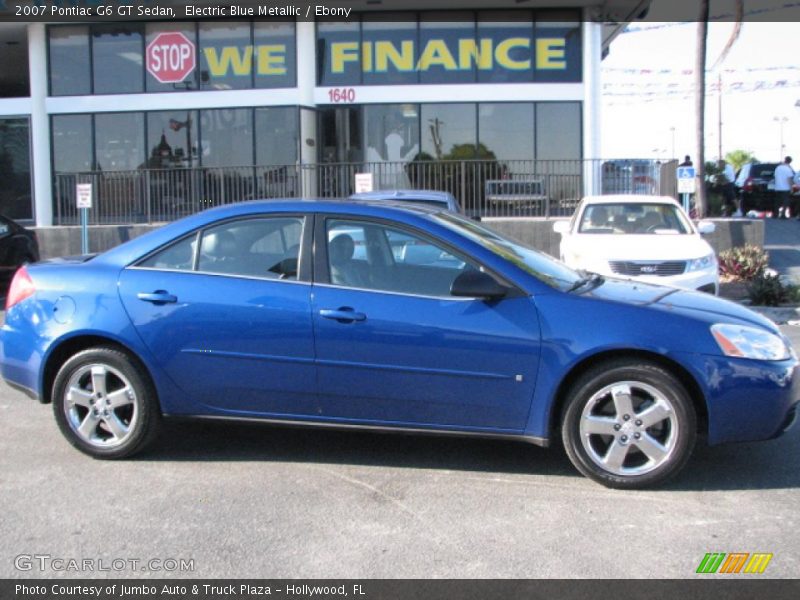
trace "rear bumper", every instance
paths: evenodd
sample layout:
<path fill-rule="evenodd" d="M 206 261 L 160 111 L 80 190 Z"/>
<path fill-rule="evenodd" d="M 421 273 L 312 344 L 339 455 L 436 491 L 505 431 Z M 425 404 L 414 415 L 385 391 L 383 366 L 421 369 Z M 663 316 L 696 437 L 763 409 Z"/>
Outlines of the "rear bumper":
<path fill-rule="evenodd" d="M 41 393 L 39 381 L 42 353 L 31 344 L 31 335 L 25 335 L 6 324 L 0 330 L 0 374 L 9 386 L 24 393 L 28 396 L 35 399 L 41 399 Z"/>

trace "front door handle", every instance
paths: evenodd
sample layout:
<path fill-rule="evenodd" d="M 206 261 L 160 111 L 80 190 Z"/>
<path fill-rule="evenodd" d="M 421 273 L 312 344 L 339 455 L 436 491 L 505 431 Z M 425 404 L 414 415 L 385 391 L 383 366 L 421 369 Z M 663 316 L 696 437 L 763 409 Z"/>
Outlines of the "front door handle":
<path fill-rule="evenodd" d="M 321 309 L 319 313 L 321 317 L 335 320 L 341 323 L 350 323 L 356 321 L 362 321 L 366 320 L 366 314 L 359 312 L 355 312 L 351 307 L 342 307 L 338 309 Z"/>
<path fill-rule="evenodd" d="M 177 297 L 163 290 L 159 290 L 152 293 L 138 293 L 137 298 L 143 301 L 150 302 L 156 304 L 160 304 L 173 303 L 177 302 Z"/>

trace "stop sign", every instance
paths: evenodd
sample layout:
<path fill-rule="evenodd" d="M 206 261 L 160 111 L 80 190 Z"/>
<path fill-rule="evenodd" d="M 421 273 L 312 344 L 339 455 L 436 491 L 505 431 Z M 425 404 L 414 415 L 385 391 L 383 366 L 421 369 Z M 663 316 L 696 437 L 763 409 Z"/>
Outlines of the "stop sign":
<path fill-rule="evenodd" d="M 148 72 L 161 83 L 173 83 L 182 82 L 196 67 L 196 56 L 195 45 L 182 32 L 164 32 L 157 35 L 148 45 L 146 49 L 146 67 Z"/>

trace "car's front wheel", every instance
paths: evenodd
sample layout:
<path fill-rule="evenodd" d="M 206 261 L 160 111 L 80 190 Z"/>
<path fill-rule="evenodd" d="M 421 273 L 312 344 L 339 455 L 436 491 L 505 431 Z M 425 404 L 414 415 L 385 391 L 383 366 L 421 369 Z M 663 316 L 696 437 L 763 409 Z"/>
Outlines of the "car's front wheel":
<path fill-rule="evenodd" d="M 71 444 L 85 453 L 97 458 L 124 458 L 142 450 L 156 435 L 160 425 L 161 418 L 155 391 L 148 375 L 138 362 L 119 350 L 108 347 L 95 347 L 75 354 L 62 366 L 55 379 L 53 389 L 53 409 L 59 428 Z"/>
<path fill-rule="evenodd" d="M 671 373 L 657 364 L 634 360 L 620 360 L 601 364 L 581 376 L 570 389 L 562 423 L 562 437 L 568 456 L 579 471 L 588 477 L 609 487 L 629 489 L 648 487 L 661 483 L 678 472 L 688 460 L 696 441 L 696 416 L 692 402 L 683 384 Z"/>

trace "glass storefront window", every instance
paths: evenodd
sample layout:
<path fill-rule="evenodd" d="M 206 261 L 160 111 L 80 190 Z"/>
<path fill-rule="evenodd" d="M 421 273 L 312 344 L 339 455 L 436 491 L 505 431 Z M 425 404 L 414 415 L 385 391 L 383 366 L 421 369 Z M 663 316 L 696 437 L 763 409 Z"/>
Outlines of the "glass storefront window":
<path fill-rule="evenodd" d="M 144 113 L 108 113 L 95 115 L 95 161 L 97 170 L 108 171 L 134 170 L 142 168 L 145 157 L 144 134 Z"/>
<path fill-rule="evenodd" d="M 158 169 L 198 166 L 198 112 L 190 109 L 180 111 L 163 111 L 147 113 L 147 167 Z"/>
<path fill-rule="evenodd" d="M 534 160 L 534 103 L 483 103 L 479 105 L 478 120 L 478 127 L 480 147 L 501 161 L 514 160 Z"/>
<path fill-rule="evenodd" d="M 531 82 L 533 78 L 533 60 L 532 35 L 533 29 L 532 14 L 527 11 L 494 11 L 480 14 L 477 29 L 477 47 L 474 52 L 478 63 L 478 81 L 482 83 L 508 83 Z"/>
<path fill-rule="evenodd" d="M 253 27 L 254 55 L 254 80 L 256 88 L 269 88 L 292 87 L 296 86 L 296 68 L 295 25 L 291 22 L 254 22 Z"/>
<path fill-rule="evenodd" d="M 298 137 L 299 139 L 297 109 L 293 107 L 277 107 L 273 108 L 260 108 L 255 110 L 255 139 L 256 165 L 294 165 L 298 159 Z"/>
<path fill-rule="evenodd" d="M 52 96 L 91 94 L 89 42 L 89 26 L 65 26 L 63 27 L 50 27 L 49 32 L 49 56 L 50 88 Z"/>
<path fill-rule="evenodd" d="M 351 85 L 361 85 L 360 34 L 360 23 L 347 21 L 320 21 L 317 26 L 317 58 L 319 85 L 324 86 Z"/>
<path fill-rule="evenodd" d="M 457 12 L 443 13 L 434 12 L 424 14 L 420 23 L 418 58 L 419 82 L 424 83 L 444 84 L 451 83 L 470 83 L 475 81 L 475 62 L 474 57 L 475 24 L 471 17 L 471 13 L 461 13 Z"/>
<path fill-rule="evenodd" d="M 201 127 L 201 166 L 208 167 L 247 166 L 253 164 L 253 109 L 220 109 L 200 111 Z"/>
<path fill-rule="evenodd" d="M 145 47 L 151 43 L 158 34 L 165 32 L 178 32 L 182 33 L 197 46 L 195 27 L 195 23 L 167 22 L 146 23 L 146 30 Z M 196 69 L 188 75 L 183 82 L 177 83 L 161 83 L 148 72 L 146 76 L 146 92 L 171 92 L 191 90 L 197 89 L 197 69 Z M 198 63 L 201 61 L 198 55 Z"/>
<path fill-rule="evenodd" d="M 33 218 L 31 189 L 32 191 L 30 159 L 30 133 L 29 122 L 27 118 L 2 118 L 0 122 L 0 180 L 3 184 L 0 188 L 0 213 L 13 219 L 24 220 L 29 220 Z"/>
<path fill-rule="evenodd" d="M 365 157 L 374 176 L 375 189 L 408 188 L 411 183 L 402 163 L 419 159 L 420 150 L 419 113 L 419 104 L 392 104 L 390 105 L 368 105 L 364 107 L 365 135 Z"/>
<path fill-rule="evenodd" d="M 144 87 L 143 44 L 143 26 L 138 24 L 122 25 L 96 26 L 92 28 L 92 57 L 94 90 L 94 94 L 123 93 L 141 93 Z"/>
<path fill-rule="evenodd" d="M 89 171 L 93 169 L 92 115 L 54 115 L 52 119 L 52 140 L 53 168 L 56 173 L 72 173 Z"/>
<path fill-rule="evenodd" d="M 201 89 L 224 90 L 253 88 L 254 57 L 250 24 L 246 22 L 226 22 L 199 23 L 199 56 Z"/>
<path fill-rule="evenodd" d="M 482 156 L 477 156 L 476 105 L 472 103 L 465 104 L 421 104 L 421 123 L 422 155 L 426 159 L 463 159 L 486 158 Z"/>
<path fill-rule="evenodd" d="M 582 78 L 581 27 L 580 19 L 577 13 L 560 11 L 548 11 L 538 13 L 534 36 L 536 73 L 535 82 L 580 82 Z"/>
<path fill-rule="evenodd" d="M 580 159 L 582 131 L 581 124 L 581 106 L 579 102 L 548 102 L 536 104 L 536 156 L 537 160 L 554 159 Z"/>
<path fill-rule="evenodd" d="M 406 13 L 380 13 L 367 16 L 362 25 L 361 64 L 364 85 L 383 85 L 414 84 L 418 83 L 417 59 L 419 44 L 418 24 L 415 19 L 415 15 Z"/>

